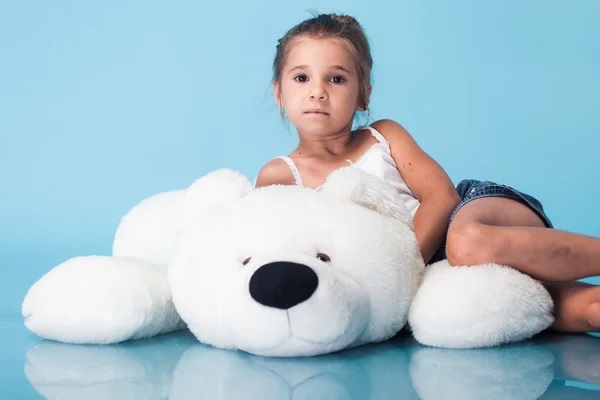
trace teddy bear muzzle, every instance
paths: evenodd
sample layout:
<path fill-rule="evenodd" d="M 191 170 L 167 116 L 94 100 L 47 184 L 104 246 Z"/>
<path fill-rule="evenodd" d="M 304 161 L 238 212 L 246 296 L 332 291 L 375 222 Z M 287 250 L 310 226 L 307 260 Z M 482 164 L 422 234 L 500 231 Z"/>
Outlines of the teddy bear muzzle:
<path fill-rule="evenodd" d="M 249 288 L 250 294 L 254 300 L 263 305 L 274 308 L 285 310 L 289 309 L 309 299 L 317 289 L 319 282 L 316 272 L 311 268 L 303 264 L 283 261 L 279 261 L 266 264 L 257 269 L 253 274 L 249 282 Z"/>

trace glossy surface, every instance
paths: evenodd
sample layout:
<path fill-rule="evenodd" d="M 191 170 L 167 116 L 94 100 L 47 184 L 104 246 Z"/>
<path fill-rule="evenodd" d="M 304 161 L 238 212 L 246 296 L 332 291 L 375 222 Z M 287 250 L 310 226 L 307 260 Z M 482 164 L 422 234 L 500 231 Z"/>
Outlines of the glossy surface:
<path fill-rule="evenodd" d="M 243 353 L 216 349 L 200 344 L 186 331 L 150 339 L 105 346 L 72 345 L 41 340 L 23 328 L 19 317 L 2 318 L 0 329 L 2 336 L 0 377 L 3 398 L 94 399 L 327 399 L 520 399 L 600 399 L 600 338 L 592 335 L 541 335 L 533 340 L 500 348 L 477 350 L 451 350 L 428 348 L 416 344 L 410 336 L 403 334 L 387 342 L 320 357 L 289 359 L 264 358 Z"/>

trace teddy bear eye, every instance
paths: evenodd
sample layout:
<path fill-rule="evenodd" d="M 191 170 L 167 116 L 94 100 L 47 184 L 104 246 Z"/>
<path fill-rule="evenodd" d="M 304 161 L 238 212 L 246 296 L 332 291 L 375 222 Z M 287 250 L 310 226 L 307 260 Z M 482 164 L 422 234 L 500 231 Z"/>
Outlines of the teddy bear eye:
<path fill-rule="evenodd" d="M 243 262 L 243 263 L 241 264 L 246 265 L 250 262 L 251 258 L 252 257 L 247 257 Z"/>
<path fill-rule="evenodd" d="M 322 253 L 318 253 L 317 256 L 318 259 L 324 262 L 330 262 L 330 257 L 326 254 Z"/>

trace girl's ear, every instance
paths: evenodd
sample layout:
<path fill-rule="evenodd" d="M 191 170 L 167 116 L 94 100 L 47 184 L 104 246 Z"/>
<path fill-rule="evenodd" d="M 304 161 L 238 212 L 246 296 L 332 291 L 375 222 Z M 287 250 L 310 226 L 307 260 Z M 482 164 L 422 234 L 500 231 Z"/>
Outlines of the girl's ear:
<path fill-rule="evenodd" d="M 368 105 L 370 102 L 370 98 L 372 91 L 372 85 L 370 85 L 368 86 L 367 97 L 366 95 L 367 99 L 367 104 L 366 102 L 365 107 L 368 107 Z"/>
<path fill-rule="evenodd" d="M 280 86 L 278 82 L 274 80 L 273 85 L 274 95 L 275 101 L 279 109 L 281 109 L 282 105 L 281 105 Z"/>

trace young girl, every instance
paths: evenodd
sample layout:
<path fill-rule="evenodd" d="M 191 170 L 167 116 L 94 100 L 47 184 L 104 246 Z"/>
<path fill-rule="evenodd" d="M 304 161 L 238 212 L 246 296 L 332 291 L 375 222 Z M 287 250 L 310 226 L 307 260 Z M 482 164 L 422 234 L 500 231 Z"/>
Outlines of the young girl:
<path fill-rule="evenodd" d="M 486 181 L 464 180 L 456 188 L 443 169 L 421 149 L 401 125 L 391 120 L 382 120 L 352 132 L 352 122 L 357 112 L 367 111 L 371 92 L 370 77 L 372 60 L 367 39 L 359 23 L 353 17 L 323 14 L 294 26 L 279 42 L 273 66 L 274 72 L 273 80 L 275 97 L 278 107 L 298 131 L 299 145 L 289 156 L 276 158 L 262 168 L 257 178 L 256 187 L 276 184 L 297 185 L 318 189 L 333 170 L 350 165 L 386 180 L 402 194 L 413 216 L 416 235 L 424 260 L 429 263 L 447 258 L 451 265 L 467 266 L 485 263 L 496 263 L 511 266 L 543 282 L 554 299 L 556 321 L 552 328 L 559 331 L 581 332 L 600 331 L 600 286 L 571 281 L 600 274 L 600 239 L 553 229 L 540 203 L 532 197 L 509 187 Z"/>

